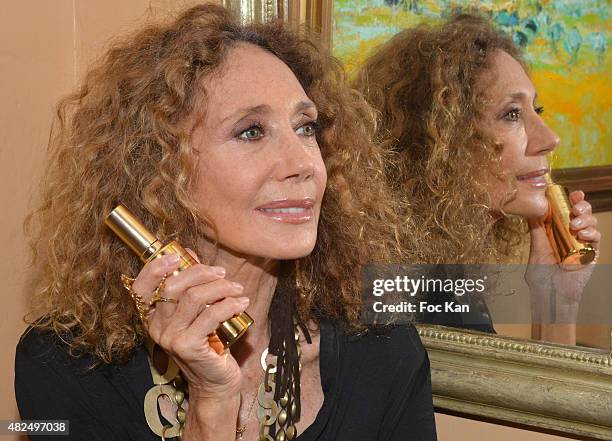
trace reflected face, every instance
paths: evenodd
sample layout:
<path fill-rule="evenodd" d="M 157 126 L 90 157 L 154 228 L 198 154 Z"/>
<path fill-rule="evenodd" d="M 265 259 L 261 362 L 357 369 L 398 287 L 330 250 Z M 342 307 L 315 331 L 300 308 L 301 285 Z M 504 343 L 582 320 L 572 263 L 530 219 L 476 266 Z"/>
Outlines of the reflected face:
<path fill-rule="evenodd" d="M 230 49 L 222 67 L 206 83 L 206 115 L 202 124 L 195 129 L 192 138 L 193 145 L 199 152 L 199 175 L 196 195 L 201 211 L 216 226 L 219 245 L 243 255 L 277 259 L 295 259 L 309 254 L 315 246 L 321 204 L 327 180 L 326 171 L 316 138 L 317 125 L 317 110 L 290 69 L 277 57 L 254 45 L 243 44 Z"/>
<path fill-rule="evenodd" d="M 559 143 L 559 138 L 546 124 L 541 117 L 543 109 L 536 104 L 537 93 L 534 86 L 524 69 L 514 58 L 504 51 L 498 49 L 492 59 L 491 69 L 484 73 L 480 80 L 486 88 L 488 103 L 486 111 L 488 126 L 497 140 L 501 142 L 503 146 L 501 161 L 503 169 L 516 178 L 517 189 L 514 196 L 509 202 L 503 203 L 504 198 L 511 190 L 505 185 L 497 183 L 492 190 L 493 205 L 508 213 L 530 218 L 542 217 L 547 214 L 548 205 L 545 195 L 546 183 L 544 175 L 549 169 L 546 155 L 556 148 Z"/>

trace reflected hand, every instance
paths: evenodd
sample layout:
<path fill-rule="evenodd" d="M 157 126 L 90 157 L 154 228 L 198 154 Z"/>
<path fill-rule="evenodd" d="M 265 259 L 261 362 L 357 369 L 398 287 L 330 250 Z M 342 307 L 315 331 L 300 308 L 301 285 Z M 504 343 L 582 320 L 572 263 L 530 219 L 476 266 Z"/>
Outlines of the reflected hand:
<path fill-rule="evenodd" d="M 545 314 L 550 305 L 550 293 L 555 292 L 556 310 L 556 322 L 575 323 L 576 316 L 583 291 L 594 269 L 594 263 L 564 268 L 558 264 L 552 247 L 548 239 L 543 219 L 528 219 L 531 243 L 530 247 L 529 264 L 524 278 L 532 291 L 532 303 L 535 310 Z M 569 199 L 572 205 L 571 213 L 572 217 L 570 224 L 572 233 L 582 242 L 591 243 L 596 252 L 598 252 L 601 234 L 596 228 L 597 220 L 593 215 L 591 205 L 584 199 L 585 195 L 582 191 L 570 192 Z M 546 314 L 544 321 L 553 319 Z"/>

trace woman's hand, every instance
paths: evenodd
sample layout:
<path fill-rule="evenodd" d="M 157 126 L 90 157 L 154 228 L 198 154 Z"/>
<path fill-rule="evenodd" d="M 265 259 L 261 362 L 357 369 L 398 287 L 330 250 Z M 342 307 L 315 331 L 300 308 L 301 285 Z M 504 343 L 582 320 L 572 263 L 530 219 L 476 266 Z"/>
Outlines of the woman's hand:
<path fill-rule="evenodd" d="M 568 270 L 558 265 L 553 249 L 548 240 L 543 219 L 528 219 L 531 240 L 529 260 L 525 278 L 534 295 L 532 302 L 535 308 L 545 315 L 544 322 L 552 320 L 563 323 L 570 323 L 575 320 L 582 293 L 594 269 L 593 263 L 574 269 Z M 572 208 L 571 232 L 582 242 L 591 243 L 597 253 L 602 234 L 596 229 L 597 219 L 593 216 L 591 205 L 584 199 L 585 195 L 583 191 L 573 191 L 569 196 Z M 550 303 L 549 293 L 555 292 L 556 312 L 556 317 L 551 317 L 552 313 L 548 315 Z"/>
<path fill-rule="evenodd" d="M 596 251 L 599 247 L 599 243 L 601 239 L 601 233 L 596 229 L 597 219 L 592 213 L 592 206 L 584 199 L 585 195 L 583 191 L 572 191 L 569 196 L 572 207 L 571 211 L 572 217 L 570 225 L 572 233 L 581 241 L 587 243 L 591 243 Z M 528 219 L 531 238 L 531 243 L 529 259 L 529 263 L 540 264 L 552 264 L 557 263 L 553 250 L 548 240 L 544 226 L 543 219 Z"/>
<path fill-rule="evenodd" d="M 214 332 L 220 323 L 245 310 L 249 299 L 241 296 L 243 288 L 240 284 L 231 282 L 225 279 L 225 269 L 218 267 L 212 267 L 198 263 L 166 279 L 164 288 L 161 295 L 167 298 L 176 299 L 178 304 L 167 302 L 158 302 L 148 316 L 147 329 L 152 339 L 170 355 L 172 356 L 189 385 L 190 399 L 217 401 L 239 394 L 241 379 L 240 368 L 228 350 L 219 355 L 209 344 L 208 336 Z M 136 278 L 132 286 L 134 292 L 141 295 L 146 303 L 150 302 L 154 292 L 165 274 L 170 274 L 178 268 L 179 262 L 175 255 L 171 254 L 153 260 L 145 265 Z M 192 251 L 188 250 L 193 257 L 198 260 Z"/>

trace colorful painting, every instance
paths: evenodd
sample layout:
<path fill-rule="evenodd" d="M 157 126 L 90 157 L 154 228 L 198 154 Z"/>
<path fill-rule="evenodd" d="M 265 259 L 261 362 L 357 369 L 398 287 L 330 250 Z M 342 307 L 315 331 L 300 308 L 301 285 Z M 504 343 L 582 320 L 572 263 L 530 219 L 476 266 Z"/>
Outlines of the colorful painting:
<path fill-rule="evenodd" d="M 510 1 L 495 0 L 481 1 L 459 0 L 334 0 L 333 52 L 346 64 L 349 73 L 354 72 L 371 51 L 402 29 L 422 23 L 436 23 L 457 11 L 476 8 L 487 15 L 523 49 L 531 66 L 531 75 L 538 91 L 539 101 L 546 109 L 544 117 L 561 138 L 561 144 L 554 154 L 551 162 L 555 168 L 612 165 L 611 112 L 612 90 L 610 79 L 611 57 L 608 48 L 611 24 L 608 20 L 610 7 L 608 0 L 522 0 Z"/>

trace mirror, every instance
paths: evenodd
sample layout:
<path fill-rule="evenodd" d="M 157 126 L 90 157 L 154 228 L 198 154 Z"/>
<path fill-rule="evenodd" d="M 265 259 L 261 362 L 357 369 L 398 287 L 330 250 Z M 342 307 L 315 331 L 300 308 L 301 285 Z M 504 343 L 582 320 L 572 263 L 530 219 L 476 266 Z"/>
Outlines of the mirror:
<path fill-rule="evenodd" d="M 536 1 L 510 5 L 506 2 L 479 3 L 478 12 L 491 19 L 497 28 L 505 32 L 522 51 L 530 67 L 530 76 L 536 87 L 539 102 L 546 108 L 545 121 L 563 140 L 550 156 L 554 179 L 572 190 L 583 189 L 596 211 L 612 210 L 612 150 L 603 148 L 600 140 L 609 139 L 610 133 L 604 109 L 609 107 L 607 91 L 609 57 L 607 51 L 607 4 L 576 2 L 566 3 Z M 333 52 L 345 65 L 350 76 L 355 76 L 369 56 L 400 31 L 422 24 L 431 25 L 441 24 L 455 12 L 472 12 L 476 2 L 465 0 L 456 1 L 438 0 L 423 1 L 405 0 L 335 0 L 331 2 L 320 2 L 318 9 L 332 8 L 333 26 L 320 26 L 334 30 L 328 37 Z M 611 348 L 609 296 L 605 296 L 606 286 L 612 285 L 612 277 L 607 265 L 598 265 L 581 301 L 575 338 L 578 345 L 606 349 Z M 491 311 L 492 326 L 499 335 L 546 340 L 551 338 L 546 325 L 532 325 L 525 311 L 510 316 Z M 526 237 L 520 259 L 506 263 L 527 263 L 530 242 Z M 529 294 L 513 304 L 521 303 L 529 311 Z M 603 309 L 609 314 L 594 319 L 593 314 Z M 375 73 L 377 80 L 388 72 L 379 68 Z M 425 38 L 405 41 L 431 44 Z M 517 291 L 525 293 L 529 288 L 516 284 Z M 419 63 L 420 59 L 412 57 L 411 61 Z M 600 259 L 599 264 L 612 263 Z M 489 304 L 490 309 L 495 309 L 494 304 Z"/>
<path fill-rule="evenodd" d="M 417 327 L 431 359 L 434 404 L 439 409 L 479 418 L 488 418 L 601 439 L 612 439 L 612 335 L 609 319 L 583 320 L 576 333 L 578 345 L 572 346 L 537 340 L 538 332 L 529 321 L 515 322 L 495 318 L 494 304 L 489 303 L 495 334 L 433 324 L 422 324 Z M 594 210 L 612 224 L 612 151 L 601 147 L 609 137 L 609 125 L 604 120 L 604 110 L 609 107 L 607 88 L 610 58 L 607 52 L 607 10 L 598 12 L 597 8 L 608 8 L 603 2 L 534 2 L 525 3 L 485 2 L 482 11 L 513 36 L 513 41 L 524 49 L 532 66 L 531 76 L 551 116 L 546 122 L 565 140 L 552 159 L 554 180 L 571 190 L 582 189 Z M 222 4 L 239 12 L 243 20 L 267 21 L 280 17 L 296 25 L 305 25 L 318 30 L 333 52 L 346 65 L 349 75 L 357 71 L 371 50 L 401 30 L 422 23 L 437 23 L 448 15 L 449 0 L 224 0 Z M 596 300 L 584 298 L 581 314 L 602 313 L 597 311 L 600 299 L 610 299 L 612 246 L 605 242 L 594 278 L 592 294 Z M 477 3 L 467 0 L 456 0 L 451 5 L 473 6 Z M 526 263 L 527 248 L 521 260 L 507 263 Z M 529 310 L 529 301 L 521 303 Z"/>
<path fill-rule="evenodd" d="M 529 320 L 517 320 L 521 313 L 508 317 L 504 312 L 522 306 L 528 316 L 531 307 L 529 293 L 518 301 L 510 296 L 487 300 L 496 334 L 484 334 L 463 329 L 424 325 L 420 327 L 421 335 L 431 357 L 435 402 L 438 407 L 453 411 L 560 430 L 583 436 L 610 438 L 612 408 L 608 399 L 597 393 L 586 398 L 583 379 L 595 377 L 604 390 L 609 390 L 611 382 L 610 357 L 611 340 L 610 313 L 611 260 L 600 260 L 581 301 L 576 336 L 577 346 L 569 347 L 538 341 L 546 332 L 546 325 L 532 326 Z M 609 54 L 603 42 L 607 40 L 607 5 L 583 2 L 475 2 L 452 1 L 452 7 L 479 5 L 480 12 L 492 19 L 498 28 L 502 28 L 525 53 L 538 94 L 547 111 L 544 118 L 562 141 L 552 158 L 553 176 L 556 182 L 574 190 L 582 189 L 598 214 L 607 219 L 612 209 L 612 150 L 603 148 L 610 134 L 604 109 L 609 108 L 609 102 L 601 102 L 608 79 Z M 450 1 L 374 0 L 320 2 L 320 8 L 332 8 L 333 26 L 322 25 L 321 29 L 332 29 L 327 38 L 335 55 L 345 64 L 350 75 L 356 73 L 374 50 L 401 30 L 419 25 L 440 23 L 449 16 Z M 524 282 L 519 276 L 510 287 L 525 294 Z M 529 249 L 525 248 L 519 263 L 526 263 Z M 604 242 L 602 254 L 612 251 L 611 245 Z M 563 369 L 571 373 L 571 378 L 564 378 Z M 594 319 L 597 311 L 605 313 Z M 597 409 L 587 409 L 598 402 Z"/>

